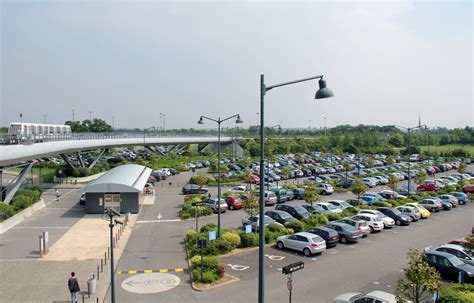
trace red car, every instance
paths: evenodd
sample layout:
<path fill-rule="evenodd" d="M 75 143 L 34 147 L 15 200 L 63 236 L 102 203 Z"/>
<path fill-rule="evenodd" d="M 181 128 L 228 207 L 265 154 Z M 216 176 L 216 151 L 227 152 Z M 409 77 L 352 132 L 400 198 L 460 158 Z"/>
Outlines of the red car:
<path fill-rule="evenodd" d="M 240 197 L 233 196 L 229 196 L 226 198 L 226 202 L 228 206 L 228 208 L 229 210 L 240 209 L 243 207 L 243 203 Z"/>
<path fill-rule="evenodd" d="M 417 190 L 420 191 L 438 191 L 440 189 L 439 185 L 438 187 L 434 181 L 425 181 L 425 182 L 417 187 Z"/>
<path fill-rule="evenodd" d="M 255 175 L 251 175 L 251 182 L 252 184 L 256 184 L 260 183 L 260 179 L 259 177 Z"/>
<path fill-rule="evenodd" d="M 466 184 L 465 186 L 464 184 L 463 191 L 465 193 L 474 193 L 474 184 Z"/>

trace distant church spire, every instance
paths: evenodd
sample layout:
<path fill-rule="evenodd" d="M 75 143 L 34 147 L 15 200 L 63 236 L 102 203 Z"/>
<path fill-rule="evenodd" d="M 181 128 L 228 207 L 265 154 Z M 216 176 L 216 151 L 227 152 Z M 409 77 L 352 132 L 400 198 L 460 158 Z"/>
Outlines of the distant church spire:
<path fill-rule="evenodd" d="M 422 128 L 421 127 L 421 117 L 419 112 L 418 123 L 418 127 Z"/>

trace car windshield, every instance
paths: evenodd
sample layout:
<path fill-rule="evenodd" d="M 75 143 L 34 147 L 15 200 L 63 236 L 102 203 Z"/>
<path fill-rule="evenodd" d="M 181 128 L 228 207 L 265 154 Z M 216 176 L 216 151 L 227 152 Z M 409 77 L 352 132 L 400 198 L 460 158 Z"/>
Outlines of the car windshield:
<path fill-rule="evenodd" d="M 328 209 L 332 210 L 339 209 L 337 207 L 332 204 L 328 203 L 327 206 Z"/>
<path fill-rule="evenodd" d="M 281 212 L 279 213 L 282 218 L 284 219 L 288 219 L 292 218 L 292 216 L 285 212 Z"/>
<path fill-rule="evenodd" d="M 294 207 L 294 209 L 295 209 L 297 213 L 302 214 L 307 213 L 307 210 L 305 208 L 301 207 Z"/>
<path fill-rule="evenodd" d="M 350 225 L 346 225 L 342 228 L 346 231 L 351 232 L 357 231 L 358 230 L 354 227 Z"/>
<path fill-rule="evenodd" d="M 394 214 L 399 216 L 403 214 L 397 209 L 392 209 L 393 214 Z"/>
<path fill-rule="evenodd" d="M 456 266 L 460 266 L 464 264 L 460 259 L 454 256 L 449 256 L 448 258 L 453 265 Z"/>
<path fill-rule="evenodd" d="M 321 239 L 318 235 L 318 237 L 314 237 L 313 236 L 312 241 L 317 243 L 322 241 L 322 237 Z"/>
<path fill-rule="evenodd" d="M 267 216 L 265 216 L 264 219 L 264 223 L 267 224 L 274 222 L 275 221 L 271 218 Z"/>

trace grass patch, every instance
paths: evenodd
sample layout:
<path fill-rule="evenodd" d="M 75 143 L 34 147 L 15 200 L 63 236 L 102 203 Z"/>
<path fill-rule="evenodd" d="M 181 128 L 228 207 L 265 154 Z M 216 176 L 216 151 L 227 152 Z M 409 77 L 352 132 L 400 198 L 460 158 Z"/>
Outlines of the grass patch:
<path fill-rule="evenodd" d="M 41 170 L 42 179 L 42 183 L 53 183 L 53 181 L 55 174 L 56 170 L 55 168 L 43 167 Z M 34 167 L 33 166 L 32 171 L 34 177 L 38 177 L 39 175 L 39 169 L 38 167 Z M 21 167 L 17 167 L 13 168 L 9 168 L 8 171 L 17 172 L 15 173 L 20 173 L 22 169 Z"/>

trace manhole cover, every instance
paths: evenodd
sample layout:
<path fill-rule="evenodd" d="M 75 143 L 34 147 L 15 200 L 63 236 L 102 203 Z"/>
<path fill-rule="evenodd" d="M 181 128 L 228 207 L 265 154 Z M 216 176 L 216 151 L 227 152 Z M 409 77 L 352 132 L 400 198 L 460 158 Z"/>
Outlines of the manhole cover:
<path fill-rule="evenodd" d="M 180 278 L 175 275 L 167 273 L 150 273 L 148 274 L 141 274 L 135 275 L 124 280 L 121 285 L 123 289 L 130 292 L 142 294 L 157 293 L 166 291 L 174 288 L 180 284 Z"/>

